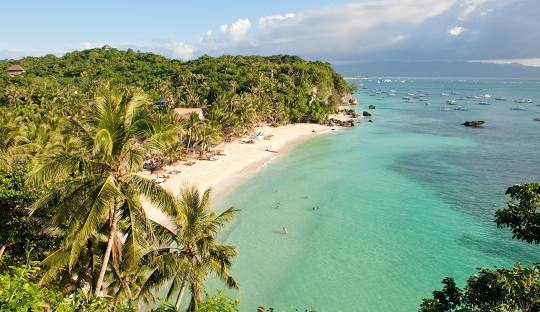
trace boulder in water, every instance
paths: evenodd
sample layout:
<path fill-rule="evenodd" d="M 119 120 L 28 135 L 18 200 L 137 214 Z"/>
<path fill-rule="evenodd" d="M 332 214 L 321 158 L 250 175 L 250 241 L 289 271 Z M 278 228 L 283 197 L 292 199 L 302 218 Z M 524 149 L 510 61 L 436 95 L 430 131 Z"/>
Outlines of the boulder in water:
<path fill-rule="evenodd" d="M 363 111 L 362 114 L 363 117 L 370 117 L 373 115 L 367 111 Z"/>
<path fill-rule="evenodd" d="M 368 109 L 376 109 L 376 106 L 372 105 L 370 105 L 369 104 Z"/>
<path fill-rule="evenodd" d="M 473 127 L 477 128 L 482 127 L 485 122 L 485 121 L 478 120 L 474 120 L 472 121 L 465 121 L 462 125 L 466 126 L 467 127 Z"/>

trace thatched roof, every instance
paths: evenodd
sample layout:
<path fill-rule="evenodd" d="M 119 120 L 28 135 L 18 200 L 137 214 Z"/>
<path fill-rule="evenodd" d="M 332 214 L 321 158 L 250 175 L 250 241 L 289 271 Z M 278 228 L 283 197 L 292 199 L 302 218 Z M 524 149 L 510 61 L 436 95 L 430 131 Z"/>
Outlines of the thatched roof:
<path fill-rule="evenodd" d="M 8 73 L 9 72 L 24 72 L 25 70 L 24 68 L 17 64 L 14 64 L 10 66 L 7 68 Z"/>

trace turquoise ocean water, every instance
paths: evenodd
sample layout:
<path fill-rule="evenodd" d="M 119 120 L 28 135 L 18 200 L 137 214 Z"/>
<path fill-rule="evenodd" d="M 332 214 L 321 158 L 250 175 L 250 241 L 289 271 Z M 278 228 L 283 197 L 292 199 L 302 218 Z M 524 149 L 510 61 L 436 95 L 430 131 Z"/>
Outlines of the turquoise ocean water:
<path fill-rule="evenodd" d="M 515 183 L 540 180 L 540 122 L 532 120 L 540 114 L 540 83 L 536 81 L 496 80 L 393 79 L 389 81 L 371 79 L 357 81 L 363 85 L 356 95 L 360 102 L 356 110 L 367 110 L 368 103 L 376 105 L 372 124 L 363 119 L 358 127 L 314 138 L 298 145 L 285 155 L 272 162 L 221 200 L 219 206 L 233 205 L 241 209 L 239 216 L 227 230 L 222 240 L 240 247 L 232 272 L 241 285 L 241 291 L 231 293 L 241 299 L 241 311 L 255 311 L 257 306 L 275 307 L 277 311 L 302 311 L 311 308 L 321 311 L 416 311 L 423 297 L 428 297 L 445 276 L 454 276 L 461 285 L 478 266 L 511 265 L 517 260 L 528 263 L 540 261 L 540 247 L 512 240 L 509 231 L 497 229 L 493 221 L 494 209 L 505 206 L 505 188 Z M 486 127 L 481 129 L 466 128 L 459 123 L 475 119 L 486 120 Z M 465 110 L 440 110 L 451 98 Z M 513 100 L 529 97 L 534 103 L 518 104 Z M 515 105 L 523 105 L 527 111 L 510 110 Z M 288 227 L 289 235 L 281 234 L 281 226 Z M 489 93 L 492 98 L 474 98 Z M 402 97 L 411 97 L 411 103 L 405 103 Z M 209 287 L 224 287 L 213 281 Z M 505 96 L 506 101 L 494 100 Z M 482 101 L 492 105 L 478 105 Z M 311 208 L 320 205 L 316 212 Z"/>

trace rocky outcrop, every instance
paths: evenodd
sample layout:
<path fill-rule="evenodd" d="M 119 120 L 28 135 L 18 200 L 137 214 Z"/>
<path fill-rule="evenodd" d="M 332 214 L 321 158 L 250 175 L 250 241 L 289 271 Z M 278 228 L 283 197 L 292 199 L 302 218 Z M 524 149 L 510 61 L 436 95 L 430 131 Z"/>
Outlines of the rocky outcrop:
<path fill-rule="evenodd" d="M 347 105 L 356 105 L 358 104 L 358 100 L 357 99 L 353 97 L 353 95 L 349 93 L 342 96 L 341 99 L 342 104 Z"/>
<path fill-rule="evenodd" d="M 326 120 L 321 122 L 322 125 L 324 125 L 332 127 L 336 126 L 345 127 L 354 127 L 355 125 L 355 123 L 353 119 L 347 120 L 341 120 L 333 118 L 330 118 Z"/>
<path fill-rule="evenodd" d="M 359 115 L 355 110 L 351 109 L 344 109 L 340 111 L 340 113 L 344 113 L 343 114 L 352 118 L 358 118 L 359 116 Z"/>
<path fill-rule="evenodd" d="M 478 128 L 483 127 L 483 123 L 484 125 L 485 121 L 478 120 L 475 120 L 471 121 L 466 121 L 461 125 L 463 125 L 467 127 L 473 127 Z"/>
<path fill-rule="evenodd" d="M 370 117 L 373 115 L 367 111 L 363 111 L 362 114 L 363 117 Z"/>

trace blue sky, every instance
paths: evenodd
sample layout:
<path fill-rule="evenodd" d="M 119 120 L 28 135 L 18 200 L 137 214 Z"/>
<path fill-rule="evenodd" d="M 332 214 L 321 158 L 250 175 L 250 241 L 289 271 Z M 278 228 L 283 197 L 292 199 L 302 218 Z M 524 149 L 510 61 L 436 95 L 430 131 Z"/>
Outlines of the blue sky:
<path fill-rule="evenodd" d="M 241 0 L 219 1 L 140 1 L 114 0 L 104 1 L 16 0 L 2 4 L 2 18 L 0 22 L 0 58 L 51 53 L 62 54 L 68 51 L 100 46 L 106 43 L 122 49 L 131 48 L 155 52 L 172 58 L 189 59 L 204 54 L 296 54 L 312 59 L 320 59 L 337 62 L 360 62 L 364 60 L 473 60 L 497 59 L 504 60 L 540 58 L 540 0 L 350 0 L 346 1 L 296 0 L 249 1 Z"/>

